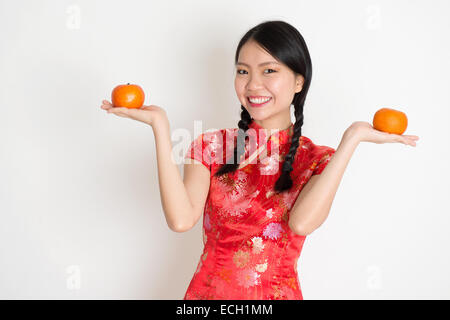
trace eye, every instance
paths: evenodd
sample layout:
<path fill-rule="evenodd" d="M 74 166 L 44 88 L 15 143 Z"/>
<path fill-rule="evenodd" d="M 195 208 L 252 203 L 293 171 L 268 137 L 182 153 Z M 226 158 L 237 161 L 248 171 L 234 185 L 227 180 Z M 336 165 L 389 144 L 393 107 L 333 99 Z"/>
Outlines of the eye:
<path fill-rule="evenodd" d="M 238 69 L 237 72 L 237 74 L 244 74 L 239 71 L 242 71 L 246 72 L 246 71 L 242 69 Z M 269 70 L 274 71 L 269 73 L 277 72 L 275 70 L 271 69 L 266 69 L 264 70 Z"/>

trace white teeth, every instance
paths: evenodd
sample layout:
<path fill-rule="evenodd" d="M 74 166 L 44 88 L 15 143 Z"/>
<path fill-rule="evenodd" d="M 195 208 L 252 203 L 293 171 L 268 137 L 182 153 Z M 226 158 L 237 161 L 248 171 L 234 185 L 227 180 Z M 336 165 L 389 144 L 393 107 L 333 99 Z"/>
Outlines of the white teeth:
<path fill-rule="evenodd" d="M 260 98 L 256 99 L 250 98 L 249 99 L 250 102 L 260 104 L 268 101 L 272 98 L 268 97 L 270 98 Z"/>

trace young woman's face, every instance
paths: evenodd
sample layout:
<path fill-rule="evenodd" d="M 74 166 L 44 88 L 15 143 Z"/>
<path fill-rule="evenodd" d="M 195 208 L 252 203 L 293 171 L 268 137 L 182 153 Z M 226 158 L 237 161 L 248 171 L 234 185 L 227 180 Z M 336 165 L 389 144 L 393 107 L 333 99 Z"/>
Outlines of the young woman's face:
<path fill-rule="evenodd" d="M 290 123 L 290 106 L 296 92 L 301 92 L 304 79 L 301 75 L 297 75 L 285 65 L 278 61 L 263 49 L 255 41 L 251 40 L 242 46 L 236 66 L 235 89 L 238 97 L 241 103 L 247 110 L 253 119 L 263 122 L 265 120 L 272 119 L 271 125 L 281 125 Z M 254 97 L 271 98 L 268 102 L 260 106 L 253 106 L 249 100 L 250 97 Z M 260 65 L 268 62 L 268 64 Z"/>

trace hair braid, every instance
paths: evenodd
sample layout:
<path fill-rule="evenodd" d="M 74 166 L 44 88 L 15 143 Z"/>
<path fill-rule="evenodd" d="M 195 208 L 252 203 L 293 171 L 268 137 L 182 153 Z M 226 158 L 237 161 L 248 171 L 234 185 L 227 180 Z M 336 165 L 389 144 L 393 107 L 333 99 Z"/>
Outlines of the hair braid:
<path fill-rule="evenodd" d="M 280 176 L 276 182 L 274 188 L 276 192 L 281 192 L 291 188 L 293 183 L 292 179 L 290 175 L 291 171 L 293 171 L 293 165 L 297 151 L 299 146 L 299 142 L 301 135 L 301 130 L 303 123 L 304 116 L 303 115 L 303 105 L 299 105 L 299 106 L 295 108 L 295 112 L 294 112 L 296 120 L 293 127 L 293 134 L 291 138 L 291 144 L 289 150 L 284 159 L 282 166 L 282 172 Z"/>
<path fill-rule="evenodd" d="M 228 160 L 214 175 L 217 176 L 230 172 L 237 170 L 240 164 L 240 157 L 244 154 L 245 150 L 245 139 L 247 135 L 247 131 L 249 127 L 249 125 L 253 120 L 247 110 L 241 105 L 242 110 L 240 115 L 242 119 L 238 123 L 238 128 L 239 126 L 238 132 L 237 141 L 234 148 L 233 158 L 233 162 L 230 164 Z"/>

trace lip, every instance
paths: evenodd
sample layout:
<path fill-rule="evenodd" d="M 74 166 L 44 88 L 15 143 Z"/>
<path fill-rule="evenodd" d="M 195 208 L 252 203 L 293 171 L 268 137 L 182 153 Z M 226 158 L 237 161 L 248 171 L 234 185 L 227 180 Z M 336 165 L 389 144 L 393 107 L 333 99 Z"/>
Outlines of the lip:
<path fill-rule="evenodd" d="M 268 97 L 271 98 L 267 101 L 263 103 L 259 104 L 254 103 L 250 102 L 249 98 L 251 97 L 247 97 L 247 102 L 253 107 L 260 107 L 265 105 L 271 101 L 272 99 L 272 97 Z"/>

